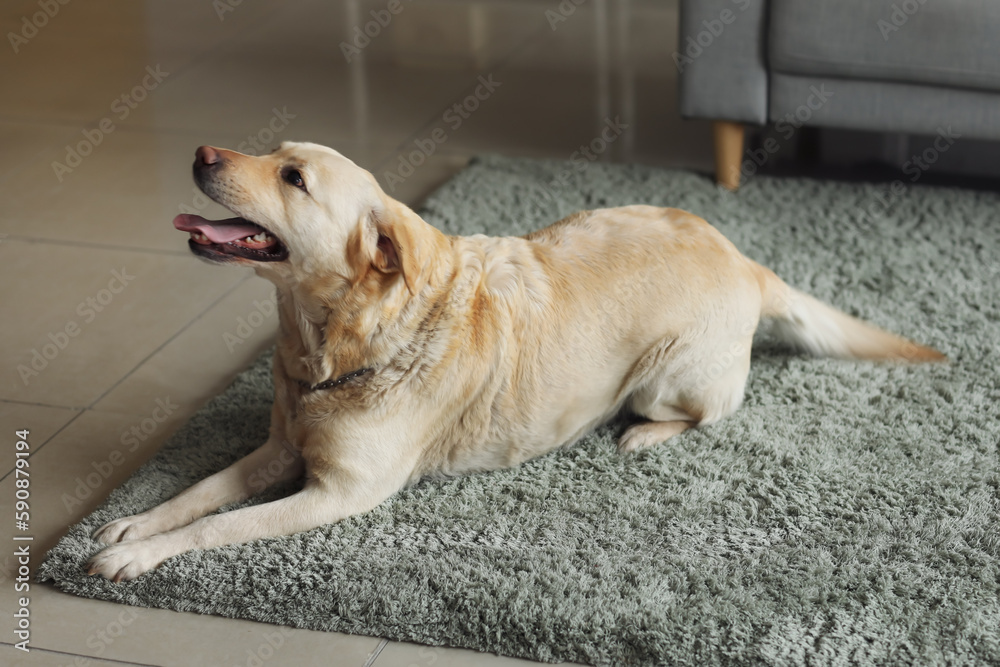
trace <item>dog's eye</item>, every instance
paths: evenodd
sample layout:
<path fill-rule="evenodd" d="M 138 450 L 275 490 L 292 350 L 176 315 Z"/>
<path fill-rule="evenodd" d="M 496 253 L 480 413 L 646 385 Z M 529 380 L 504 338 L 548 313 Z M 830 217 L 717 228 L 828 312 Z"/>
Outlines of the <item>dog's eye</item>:
<path fill-rule="evenodd" d="M 294 186 L 305 190 L 305 184 L 301 174 L 297 169 L 289 169 L 284 172 L 283 176 L 285 181 Z"/>

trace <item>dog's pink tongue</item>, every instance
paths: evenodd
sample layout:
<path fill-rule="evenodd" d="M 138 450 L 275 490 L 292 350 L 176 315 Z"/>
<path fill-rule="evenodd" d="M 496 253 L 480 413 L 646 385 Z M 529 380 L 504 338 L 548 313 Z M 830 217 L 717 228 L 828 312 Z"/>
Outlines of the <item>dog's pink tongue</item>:
<path fill-rule="evenodd" d="M 180 214 L 173 221 L 175 228 L 185 232 L 199 232 L 203 234 L 214 243 L 223 244 L 249 236 L 253 236 L 261 232 L 262 228 L 239 217 L 216 221 L 210 221 L 198 215 Z"/>

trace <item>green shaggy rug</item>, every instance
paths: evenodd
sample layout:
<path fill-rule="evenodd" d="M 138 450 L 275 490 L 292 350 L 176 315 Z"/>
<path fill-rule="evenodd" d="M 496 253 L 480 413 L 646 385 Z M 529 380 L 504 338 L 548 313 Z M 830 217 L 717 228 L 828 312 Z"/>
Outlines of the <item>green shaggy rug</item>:
<path fill-rule="evenodd" d="M 271 392 L 268 359 L 262 359 L 183 427 L 161 451 L 49 553 L 37 576 L 79 596 L 479 650 L 546 661 L 576 661 L 598 665 L 843 664 L 1000 664 L 1000 298 L 1000 196 L 952 189 L 909 187 L 878 220 L 867 215 L 881 186 L 756 177 L 734 196 L 695 174 L 642 167 L 531 161 L 490 156 L 475 161 L 426 203 L 425 219 L 450 233 L 522 234 L 579 209 L 642 203 L 684 208 L 707 218 L 748 255 L 774 269 L 788 282 L 863 318 L 943 350 L 951 364 L 911 367 L 805 358 L 759 334 L 744 406 L 736 415 L 637 455 L 620 456 L 613 445 L 626 420 L 601 428 L 577 445 L 510 470 L 415 485 L 365 515 L 290 537 L 181 555 L 136 581 L 120 584 L 85 576 L 82 565 L 100 546 L 88 537 L 94 528 L 113 518 L 146 510 L 250 451 L 266 438 Z"/>

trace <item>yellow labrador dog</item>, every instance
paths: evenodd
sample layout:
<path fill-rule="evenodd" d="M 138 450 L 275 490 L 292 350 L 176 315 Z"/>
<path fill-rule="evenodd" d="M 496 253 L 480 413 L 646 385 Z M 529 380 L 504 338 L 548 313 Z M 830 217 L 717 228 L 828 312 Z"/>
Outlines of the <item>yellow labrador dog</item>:
<path fill-rule="evenodd" d="M 748 259 L 703 219 L 681 210 L 638 206 L 579 212 L 523 238 L 448 237 L 383 192 L 372 175 L 332 149 L 309 143 L 287 143 L 262 158 L 204 146 L 197 150 L 193 176 L 203 192 L 238 216 L 221 222 L 184 214 L 173 220 L 196 255 L 215 262 L 250 266 L 277 286 L 280 326 L 273 368 L 275 391 L 269 439 L 255 452 L 150 511 L 109 522 L 94 537 L 111 545 L 91 559 L 87 571 L 119 581 L 132 579 L 183 552 L 299 532 L 370 510 L 403 487 L 427 475 L 455 475 L 508 467 L 572 442 L 625 407 L 644 419 L 623 434 L 618 447 L 627 453 L 657 444 L 691 427 L 713 423 L 737 409 L 743 398 L 753 334 L 761 317 L 775 318 L 787 338 L 814 353 L 845 358 L 932 361 L 944 359 L 940 353 L 863 323 L 787 286 L 771 271 Z M 277 501 L 218 514 L 209 513 L 260 490 L 249 483 L 256 471 L 282 469 L 279 482 L 305 476 L 303 490 Z"/>

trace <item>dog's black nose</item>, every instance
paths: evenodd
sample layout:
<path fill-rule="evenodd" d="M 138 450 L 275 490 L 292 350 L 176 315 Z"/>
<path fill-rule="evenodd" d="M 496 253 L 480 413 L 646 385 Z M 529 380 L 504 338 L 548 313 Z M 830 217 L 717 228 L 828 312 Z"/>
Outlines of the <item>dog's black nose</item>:
<path fill-rule="evenodd" d="M 196 157 L 195 166 L 197 167 L 213 165 L 221 161 L 221 156 L 217 150 L 209 146 L 200 146 L 196 151 Z"/>

